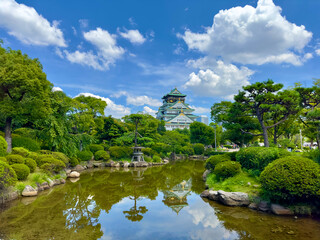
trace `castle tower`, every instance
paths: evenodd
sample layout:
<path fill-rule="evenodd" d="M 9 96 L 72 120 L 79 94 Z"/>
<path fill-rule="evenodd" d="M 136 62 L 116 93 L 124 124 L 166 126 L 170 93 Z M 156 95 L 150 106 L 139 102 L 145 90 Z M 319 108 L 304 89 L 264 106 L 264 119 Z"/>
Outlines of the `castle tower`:
<path fill-rule="evenodd" d="M 157 119 L 162 120 L 166 122 L 165 126 L 167 130 L 172 130 L 177 128 L 182 129 L 186 128 L 189 129 L 189 125 L 199 117 L 191 113 L 195 110 L 191 108 L 190 109 L 189 104 L 185 103 L 186 95 L 181 93 L 176 87 L 171 92 L 167 94 L 162 97 L 163 101 L 163 105 L 159 109 L 157 113 Z"/>

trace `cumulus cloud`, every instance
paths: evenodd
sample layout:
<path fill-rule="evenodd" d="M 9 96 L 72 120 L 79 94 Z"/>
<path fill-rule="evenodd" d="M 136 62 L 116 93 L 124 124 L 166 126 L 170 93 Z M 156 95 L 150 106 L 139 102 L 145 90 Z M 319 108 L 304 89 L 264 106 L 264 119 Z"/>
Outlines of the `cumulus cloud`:
<path fill-rule="evenodd" d="M 233 95 L 237 93 L 243 85 L 249 85 L 249 78 L 254 72 L 246 67 L 239 68 L 232 64 L 227 64 L 220 60 L 221 61 L 217 61 L 215 65 L 212 65 L 211 69 L 201 69 L 198 73 L 192 72 L 189 76 L 189 80 L 185 83 L 184 87 L 191 90 L 196 94 L 202 96 L 209 96 L 221 97 L 227 99 L 232 99 Z"/>
<path fill-rule="evenodd" d="M 115 104 L 111 99 L 107 98 L 92 94 L 93 93 L 81 93 L 76 96 L 76 97 L 81 96 L 92 97 L 100 99 L 103 101 L 105 101 L 107 103 L 107 107 L 105 109 L 105 115 L 111 115 L 115 118 L 120 118 L 126 115 L 129 115 L 131 112 L 130 108 L 123 106 L 124 105 Z"/>
<path fill-rule="evenodd" d="M 52 90 L 52 92 L 56 92 L 59 91 L 63 92 L 63 90 L 59 87 L 53 87 Z"/>
<path fill-rule="evenodd" d="M 150 108 L 151 107 L 145 106 L 144 106 L 143 110 L 144 108 L 144 113 L 146 113 L 154 117 L 156 116 L 156 113 L 157 111 Z"/>
<path fill-rule="evenodd" d="M 318 50 L 315 50 L 316 54 L 320 56 L 320 49 L 316 49 Z"/>
<path fill-rule="evenodd" d="M 96 47 L 97 53 L 95 53 L 92 51 L 84 52 L 77 50 L 74 52 L 70 52 L 66 50 L 64 52 L 68 60 L 73 63 L 77 63 L 82 65 L 86 65 L 95 69 L 103 71 L 109 69 L 110 65 L 114 64 L 116 60 L 120 58 L 124 54 L 125 50 L 121 47 L 117 45 L 116 39 L 116 35 L 111 34 L 107 31 L 100 28 L 95 29 L 97 30 L 92 30 L 83 34 L 85 39 L 89 42 Z"/>
<path fill-rule="evenodd" d="M 281 14 L 281 8 L 275 5 L 272 0 L 259 0 L 256 8 L 248 5 L 244 7 L 236 7 L 226 10 L 222 10 L 214 16 L 213 25 L 207 28 L 205 33 L 196 33 L 186 30 L 184 34 L 178 36 L 184 39 L 189 49 L 197 50 L 213 58 L 221 57 L 225 62 L 235 62 L 243 64 L 255 64 L 259 65 L 267 63 L 287 63 L 295 65 L 301 65 L 303 61 L 303 56 L 301 53 L 312 37 L 312 33 L 307 31 L 303 25 L 299 26 L 286 20 Z"/>
<path fill-rule="evenodd" d="M 122 96 L 126 96 L 126 103 L 129 105 L 140 106 L 147 105 L 157 107 L 162 105 L 161 101 L 150 97 L 145 95 L 139 96 L 134 96 L 125 91 L 121 91 L 119 92 L 114 94 L 111 96 L 118 98 Z"/>
<path fill-rule="evenodd" d="M 45 46 L 52 45 L 62 47 L 66 47 L 67 45 L 64 38 L 63 33 L 58 27 L 59 21 L 53 21 L 52 25 L 49 21 L 39 14 L 37 12 L 34 8 L 27 6 L 23 4 L 20 4 L 13 0 L 1 0 L 0 15 L 0 26 L 7 29 L 9 34 L 15 37 L 25 44 L 39 45 Z"/>
<path fill-rule="evenodd" d="M 140 30 L 127 30 L 124 32 L 120 32 L 119 30 L 119 34 L 124 38 L 128 40 L 133 44 L 135 44 L 139 45 L 143 44 L 146 40 L 143 36 L 139 31 Z"/>
<path fill-rule="evenodd" d="M 208 115 L 211 111 L 210 108 L 201 107 L 193 106 L 189 106 L 196 111 L 192 112 L 195 114 L 202 114 L 207 113 Z"/>

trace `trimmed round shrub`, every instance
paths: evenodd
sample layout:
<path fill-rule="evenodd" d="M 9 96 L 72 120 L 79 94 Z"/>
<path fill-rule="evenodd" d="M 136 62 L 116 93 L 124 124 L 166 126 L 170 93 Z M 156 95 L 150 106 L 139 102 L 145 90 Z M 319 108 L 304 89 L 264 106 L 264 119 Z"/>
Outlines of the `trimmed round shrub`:
<path fill-rule="evenodd" d="M 4 162 L 8 164 L 7 159 L 4 157 L 0 157 L 0 161 Z"/>
<path fill-rule="evenodd" d="M 26 158 L 25 161 L 25 166 L 26 164 L 29 168 L 31 173 L 33 173 L 35 170 L 37 166 L 36 160 L 35 162 L 34 160 L 30 158 Z"/>
<path fill-rule="evenodd" d="M 186 155 L 191 156 L 195 154 L 195 152 L 193 148 L 191 147 L 193 146 L 186 146 L 182 147 L 181 152 L 184 154 L 188 154 Z"/>
<path fill-rule="evenodd" d="M 196 155 L 202 155 L 204 152 L 204 145 L 200 143 L 195 144 L 193 145 L 194 151 Z"/>
<path fill-rule="evenodd" d="M 148 156 L 144 156 L 144 160 L 147 162 L 152 162 L 152 158 Z"/>
<path fill-rule="evenodd" d="M 77 158 L 75 157 L 71 157 L 69 162 L 71 167 L 74 167 L 79 164 L 79 162 Z"/>
<path fill-rule="evenodd" d="M 221 162 L 216 165 L 213 172 L 219 179 L 224 179 L 235 176 L 237 174 L 241 171 L 241 167 L 240 163 L 233 161 L 224 161 L 226 162 Z"/>
<path fill-rule="evenodd" d="M 92 159 L 93 155 L 94 154 L 90 151 L 84 150 L 86 151 L 82 151 L 77 154 L 77 157 L 82 161 L 88 161 Z"/>
<path fill-rule="evenodd" d="M 104 150 L 104 147 L 98 144 L 90 144 L 88 147 L 88 148 L 93 154 L 97 152 L 97 151 Z"/>
<path fill-rule="evenodd" d="M 277 159 L 291 154 L 284 149 L 269 147 L 270 148 L 262 147 L 250 147 L 248 148 L 242 148 L 236 155 L 236 160 L 240 163 L 243 168 L 249 169 L 258 170 L 262 171 L 268 164 Z"/>
<path fill-rule="evenodd" d="M 49 150 L 39 150 L 38 153 L 45 155 L 50 155 L 53 153 Z"/>
<path fill-rule="evenodd" d="M 230 156 L 226 154 L 222 154 L 224 155 L 216 155 L 209 157 L 206 161 L 205 165 L 206 169 L 212 170 L 211 171 L 215 169 L 216 165 L 222 162 L 229 161 L 231 160 Z"/>
<path fill-rule="evenodd" d="M 145 155 L 152 156 L 154 152 L 151 148 L 143 148 L 142 151 Z"/>
<path fill-rule="evenodd" d="M 113 146 L 109 148 L 109 152 L 112 159 L 115 160 L 126 158 L 131 158 L 134 150 L 129 147 Z"/>
<path fill-rule="evenodd" d="M 69 162 L 69 158 L 64 154 L 60 152 L 52 152 L 52 156 L 56 159 L 60 160 L 66 164 L 70 163 Z"/>
<path fill-rule="evenodd" d="M 12 150 L 11 154 L 17 154 L 23 157 L 27 157 L 30 153 L 28 150 L 22 147 L 14 147 Z"/>
<path fill-rule="evenodd" d="M 155 155 L 154 155 L 152 159 L 152 162 L 156 162 L 157 163 L 161 162 L 161 158 L 159 156 Z"/>
<path fill-rule="evenodd" d="M 20 180 L 26 180 L 29 174 L 30 174 L 30 170 L 28 166 L 24 164 L 14 164 L 10 166 L 12 167 L 12 168 L 15 172 L 17 176 L 17 179 Z"/>
<path fill-rule="evenodd" d="M 232 161 L 236 161 L 236 156 L 237 152 L 228 152 L 224 154 L 228 155 L 231 159 Z"/>
<path fill-rule="evenodd" d="M 108 161 L 110 159 L 110 155 L 105 151 L 104 150 L 100 150 L 98 151 L 94 154 L 94 158 L 95 160 L 99 160 Z"/>
<path fill-rule="evenodd" d="M 0 156 L 5 156 L 6 154 L 7 148 L 8 146 L 6 141 L 1 135 L 0 137 Z"/>
<path fill-rule="evenodd" d="M 8 162 L 10 165 L 15 164 L 23 164 L 24 162 L 24 158 L 22 156 L 15 154 L 10 154 L 12 155 L 7 155 L 6 158 Z"/>
<path fill-rule="evenodd" d="M 292 202 L 309 199 L 311 197 L 320 197 L 320 165 L 309 159 L 303 157 L 291 156 L 287 156 L 289 157 L 280 158 L 269 164 L 261 174 L 260 179 L 263 189 L 270 197 L 273 200 Z"/>
<path fill-rule="evenodd" d="M 40 149 L 40 144 L 35 140 L 31 138 L 18 136 L 19 137 L 13 137 L 12 140 L 12 146 L 15 147 L 22 147 L 28 149 L 30 151 L 34 151 L 32 152 L 39 151 Z"/>
<path fill-rule="evenodd" d="M 15 172 L 12 168 L 12 167 L 7 164 L 7 163 L 0 161 L 0 190 L 3 190 L 15 184 L 17 180 L 17 176 Z"/>
<path fill-rule="evenodd" d="M 66 167 L 65 163 L 60 160 L 56 159 L 51 156 L 48 156 L 48 157 L 40 159 L 39 164 L 40 168 L 50 172 L 53 173 L 53 172 L 57 173 L 61 171 L 62 169 Z M 44 166 L 45 164 L 45 168 Z"/>
<path fill-rule="evenodd" d="M 31 158 L 36 161 L 39 156 L 40 155 L 34 152 L 29 152 L 29 155 L 26 157 Z"/>

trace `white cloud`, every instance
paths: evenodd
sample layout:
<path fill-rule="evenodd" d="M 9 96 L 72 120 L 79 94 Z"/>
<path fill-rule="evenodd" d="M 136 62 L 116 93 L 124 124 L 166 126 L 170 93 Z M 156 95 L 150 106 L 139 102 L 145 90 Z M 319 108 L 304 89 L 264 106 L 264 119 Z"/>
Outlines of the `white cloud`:
<path fill-rule="evenodd" d="M 318 50 L 315 50 L 316 54 L 320 56 L 320 49 L 316 49 Z"/>
<path fill-rule="evenodd" d="M 130 94 L 125 91 L 121 91 L 119 92 L 114 94 L 111 96 L 118 98 L 122 96 L 126 96 L 126 101 L 127 105 L 141 106 L 146 105 L 157 107 L 162 105 L 161 101 L 150 97 L 145 95 L 139 96 L 134 96 Z"/>
<path fill-rule="evenodd" d="M 51 24 L 47 19 L 37 13 L 37 12 L 34 8 L 27 6 L 23 4 L 20 4 L 13 0 L 1 0 L 0 15 L 0 26 L 8 29 L 8 33 L 18 39 L 22 42 L 26 44 L 39 45 L 45 46 L 52 45 L 62 47 L 66 47 L 67 45 L 64 38 L 63 33 L 58 27 L 60 21 L 55 21 Z"/>
<path fill-rule="evenodd" d="M 301 53 L 312 37 L 312 33 L 305 30 L 305 26 L 299 26 L 286 20 L 281 14 L 281 8 L 275 5 L 272 0 L 259 0 L 256 8 L 248 5 L 244 7 L 236 7 L 226 10 L 222 10 L 214 16 L 213 25 L 207 28 L 205 33 L 194 33 L 189 30 L 185 31 L 184 35 L 177 35 L 183 38 L 190 49 L 194 49 L 206 54 L 211 58 L 221 57 L 225 62 L 235 62 L 245 64 L 257 64 L 259 65 L 267 63 L 289 63 L 295 65 L 301 65 L 303 61 L 303 55 Z"/>
<path fill-rule="evenodd" d="M 56 56 L 57 54 L 60 58 L 64 58 L 63 52 L 58 48 L 56 48 L 55 50 Z"/>
<path fill-rule="evenodd" d="M 128 20 L 130 24 L 130 25 L 135 26 L 137 25 L 135 22 L 134 18 L 132 17 L 131 16 Z"/>
<path fill-rule="evenodd" d="M 124 38 L 128 40 L 133 44 L 135 44 L 139 45 L 143 44 L 146 40 L 143 36 L 139 31 L 140 30 L 127 30 L 124 32 L 120 32 L 119 30 L 119 34 Z"/>
<path fill-rule="evenodd" d="M 105 109 L 105 115 L 111 115 L 115 118 L 121 118 L 126 115 L 129 115 L 131 112 L 130 108 L 126 107 L 122 105 L 115 104 L 111 99 L 103 97 L 89 93 L 81 93 L 76 96 L 76 97 L 81 96 L 92 97 L 100 99 L 106 102 L 107 103 L 107 107 Z"/>
<path fill-rule="evenodd" d="M 79 19 L 79 21 L 80 27 L 85 28 L 87 28 L 89 24 L 89 23 L 88 19 Z"/>
<path fill-rule="evenodd" d="M 196 94 L 200 96 L 208 96 L 221 97 L 227 99 L 232 99 L 233 95 L 237 93 L 241 88 L 242 86 L 250 84 L 248 80 L 254 72 L 246 67 L 239 68 L 232 64 L 226 64 L 220 60 L 216 62 L 216 64 L 211 66 L 211 69 L 201 70 L 197 73 L 193 72 L 189 75 L 189 80 L 185 83 L 184 87 L 191 90 Z"/>
<path fill-rule="evenodd" d="M 304 62 L 312 58 L 313 58 L 313 54 L 311 53 L 306 53 L 303 58 L 303 60 Z"/>
<path fill-rule="evenodd" d="M 52 90 L 52 92 L 56 92 L 59 91 L 63 92 L 63 90 L 59 87 L 53 87 Z"/>
<path fill-rule="evenodd" d="M 157 111 L 150 108 L 151 107 L 145 106 L 144 106 L 143 110 L 144 108 L 144 113 L 146 113 L 154 117 L 156 116 L 156 113 Z"/>
<path fill-rule="evenodd" d="M 77 31 L 75 27 L 71 26 L 73 27 L 71 27 L 74 35 L 76 36 L 77 35 Z"/>
<path fill-rule="evenodd" d="M 189 106 L 196 111 L 192 112 L 195 114 L 203 114 L 205 113 L 210 114 L 211 110 L 211 109 L 203 107 Z"/>
<path fill-rule="evenodd" d="M 82 65 L 86 65 L 93 68 L 97 70 L 108 70 L 111 64 L 114 64 L 116 60 L 120 58 L 124 54 L 125 50 L 121 47 L 117 46 L 116 39 L 115 35 L 111 34 L 107 31 L 100 28 L 95 29 L 97 30 L 92 30 L 84 33 L 84 38 L 89 42 L 96 47 L 97 51 L 96 54 L 91 51 L 85 52 L 81 52 L 78 50 L 74 52 L 70 52 L 66 50 L 64 52 L 68 60 L 73 63 L 77 63 Z"/>

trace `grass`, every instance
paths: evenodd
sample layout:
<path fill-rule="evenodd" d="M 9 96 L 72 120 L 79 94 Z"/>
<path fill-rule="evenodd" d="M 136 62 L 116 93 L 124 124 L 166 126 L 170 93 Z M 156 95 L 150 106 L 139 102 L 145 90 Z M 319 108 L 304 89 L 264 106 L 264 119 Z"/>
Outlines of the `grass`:
<path fill-rule="evenodd" d="M 251 195 L 258 195 L 261 189 L 260 184 L 260 183 L 257 177 L 255 177 L 244 171 L 241 172 L 235 176 L 226 179 L 222 181 L 219 181 L 217 177 L 213 173 L 209 175 L 207 179 L 207 183 L 209 187 L 215 190 L 221 190 L 229 192 L 243 192 L 247 193 Z M 258 188 L 257 186 L 253 185 L 258 185 Z"/>
<path fill-rule="evenodd" d="M 48 182 L 49 178 L 50 177 L 46 174 L 42 172 L 37 172 L 29 174 L 28 178 L 24 181 L 20 181 L 15 185 L 15 189 L 19 191 L 21 193 L 24 189 L 26 185 L 29 185 L 33 187 L 37 187 L 37 183 L 41 184 L 45 182 Z"/>

